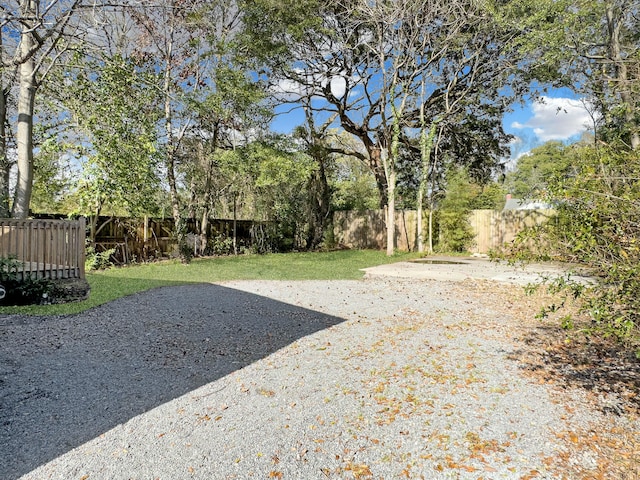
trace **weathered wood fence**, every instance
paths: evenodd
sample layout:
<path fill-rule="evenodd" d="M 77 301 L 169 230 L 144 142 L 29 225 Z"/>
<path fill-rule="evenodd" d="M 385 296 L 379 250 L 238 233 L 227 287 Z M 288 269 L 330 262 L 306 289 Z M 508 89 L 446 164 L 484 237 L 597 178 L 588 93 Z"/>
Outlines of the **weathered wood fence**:
<path fill-rule="evenodd" d="M 554 210 L 507 210 L 503 211 L 487 210 L 474 210 L 469 217 L 469 222 L 475 234 L 470 250 L 473 253 L 484 253 L 501 248 L 512 243 L 518 234 L 524 229 L 545 223 L 555 215 Z"/>
<path fill-rule="evenodd" d="M 145 260 L 170 256 L 175 253 L 176 243 L 174 232 L 174 220 L 170 218 L 155 218 L 151 217 L 137 218 L 99 216 L 96 222 L 95 249 L 99 252 L 114 249 L 112 259 L 118 263 L 128 263 L 135 260 Z M 243 244 L 248 244 L 251 239 L 251 229 L 257 222 L 246 220 L 237 220 L 209 219 L 207 230 L 210 238 L 220 235 L 232 238 L 235 232 L 237 240 Z M 186 230 L 191 235 L 192 245 L 196 254 L 204 253 L 205 246 L 201 244 L 200 237 L 195 233 L 199 229 L 195 219 L 186 219 Z"/>
<path fill-rule="evenodd" d="M 470 252 L 485 254 L 512 242 L 518 233 L 524 229 L 547 221 L 553 216 L 554 212 L 549 210 L 511 210 L 505 211 L 483 210 L 474 210 L 469 216 L 468 221 L 474 233 L 474 238 L 469 248 Z M 384 210 L 370 210 L 365 212 L 347 211 L 334 212 L 334 238 L 337 243 L 352 248 L 363 248 L 386 249 L 386 216 Z M 413 210 L 396 211 L 395 219 L 396 225 L 396 243 L 395 248 L 402 251 L 412 251 L 416 249 L 417 241 L 417 212 Z M 424 225 L 422 234 L 426 244 L 428 221 L 427 216 L 429 212 L 425 212 Z M 438 232 L 434 232 L 434 236 L 438 238 Z"/>
<path fill-rule="evenodd" d="M 384 210 L 368 210 L 363 212 L 353 211 L 339 211 L 334 213 L 334 238 L 336 243 L 350 248 L 367 249 L 386 249 L 386 214 Z M 396 248 L 403 251 L 410 251 L 416 249 L 417 233 L 417 212 L 412 210 L 395 211 L 396 237 Z"/>
<path fill-rule="evenodd" d="M 18 263 L 17 273 L 20 278 L 28 274 L 35 278 L 49 278 L 53 279 L 70 278 L 85 279 L 85 218 L 74 220 L 28 219 L 30 220 L 0 219 L 0 257 L 7 258 L 15 258 Z"/>

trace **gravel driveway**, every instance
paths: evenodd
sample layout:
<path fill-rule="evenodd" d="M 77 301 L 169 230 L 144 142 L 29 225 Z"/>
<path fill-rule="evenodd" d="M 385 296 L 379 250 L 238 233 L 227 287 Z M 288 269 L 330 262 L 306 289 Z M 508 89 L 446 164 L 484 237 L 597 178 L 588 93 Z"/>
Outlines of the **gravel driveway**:
<path fill-rule="evenodd" d="M 424 478 L 428 479 L 575 478 L 571 472 L 596 470 L 599 453 L 573 444 L 572 432 L 596 430 L 603 422 L 615 422 L 615 428 L 638 429 L 638 421 L 622 416 L 611 421 L 592 405 L 583 391 L 540 382 L 525 373 L 517 357 L 524 347 L 522 331 L 530 328 L 504 294 L 507 285 L 494 282 L 462 283 L 372 276 L 362 281 L 247 282 L 162 288 L 128 297 L 79 315 L 42 318 L 0 316 L 0 479 L 261 479 Z"/>

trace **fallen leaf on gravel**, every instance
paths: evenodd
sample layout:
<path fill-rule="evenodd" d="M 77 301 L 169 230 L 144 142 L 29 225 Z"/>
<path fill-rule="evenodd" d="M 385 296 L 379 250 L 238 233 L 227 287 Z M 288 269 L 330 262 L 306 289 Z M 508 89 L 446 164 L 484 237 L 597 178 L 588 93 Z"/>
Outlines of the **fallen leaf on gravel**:
<path fill-rule="evenodd" d="M 357 480 L 372 477 L 373 475 L 370 469 L 367 465 L 363 464 L 355 464 L 349 463 L 345 468 L 346 471 L 351 471 L 353 474 L 355 479 Z"/>
<path fill-rule="evenodd" d="M 271 397 L 275 396 L 275 391 L 266 389 L 264 388 L 260 388 L 258 391 L 260 394 L 266 397 Z"/>
<path fill-rule="evenodd" d="M 269 474 L 269 478 L 283 478 L 283 476 L 282 472 L 278 471 L 271 471 Z"/>

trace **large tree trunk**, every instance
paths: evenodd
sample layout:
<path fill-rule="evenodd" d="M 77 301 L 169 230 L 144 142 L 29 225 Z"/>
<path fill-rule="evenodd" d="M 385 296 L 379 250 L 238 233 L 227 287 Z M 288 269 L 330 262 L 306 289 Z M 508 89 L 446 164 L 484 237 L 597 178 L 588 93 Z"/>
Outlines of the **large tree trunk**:
<path fill-rule="evenodd" d="M 8 89 L 5 89 L 4 78 L 0 72 L 0 217 L 5 218 L 10 216 L 9 198 L 10 194 L 9 185 L 10 172 L 11 164 L 8 157 L 7 152 L 6 123 L 7 125 L 7 107 Z M 2 33 L 0 30 L 0 50 L 3 48 L 2 43 Z"/>
<path fill-rule="evenodd" d="M 391 169 L 389 176 L 388 189 L 387 187 L 388 195 L 388 202 L 386 219 L 387 221 L 387 245 L 386 252 L 388 256 L 393 256 L 395 249 L 395 194 L 396 174 L 395 169 Z"/>
<path fill-rule="evenodd" d="M 385 208 L 388 203 L 387 197 L 388 193 L 388 187 L 382 159 L 382 150 L 379 146 L 365 143 L 366 148 L 369 156 L 369 167 L 374 176 L 379 195 L 379 204 L 380 208 Z"/>
<path fill-rule="evenodd" d="M 33 116 L 36 86 L 35 79 L 35 64 L 32 52 L 34 45 L 34 38 L 29 25 L 24 25 L 20 46 L 20 55 L 25 59 L 19 68 L 18 122 L 16 135 L 17 145 L 17 161 L 18 171 L 12 213 L 13 218 L 24 218 L 28 216 L 31 197 L 33 177 Z M 25 0 L 21 9 L 25 18 L 35 18 L 35 3 L 30 0 Z"/>

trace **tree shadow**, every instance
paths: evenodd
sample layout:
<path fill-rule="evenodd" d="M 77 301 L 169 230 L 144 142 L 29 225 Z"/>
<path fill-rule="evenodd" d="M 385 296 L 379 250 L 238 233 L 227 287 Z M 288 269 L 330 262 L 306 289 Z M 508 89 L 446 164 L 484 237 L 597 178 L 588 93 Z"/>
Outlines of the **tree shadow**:
<path fill-rule="evenodd" d="M 596 336 L 587 337 L 576 334 L 568 336 L 566 331 L 557 326 L 542 326 L 534 329 L 523 339 L 531 349 L 526 351 L 522 350 L 514 353 L 513 357 L 520 361 L 523 369 L 547 381 L 554 380 L 568 387 L 583 389 L 594 394 L 594 398 L 598 403 L 598 407 L 605 414 L 621 415 L 627 413 L 640 414 L 640 362 L 628 347 L 611 339 L 600 338 Z"/>
<path fill-rule="evenodd" d="M 173 287 L 164 287 L 123 298 L 78 315 L 41 317 L 0 316 L 0 479 L 15 479 L 134 417 L 265 357 L 298 339 L 344 321 L 339 318 L 219 285 L 192 284 Z"/>

